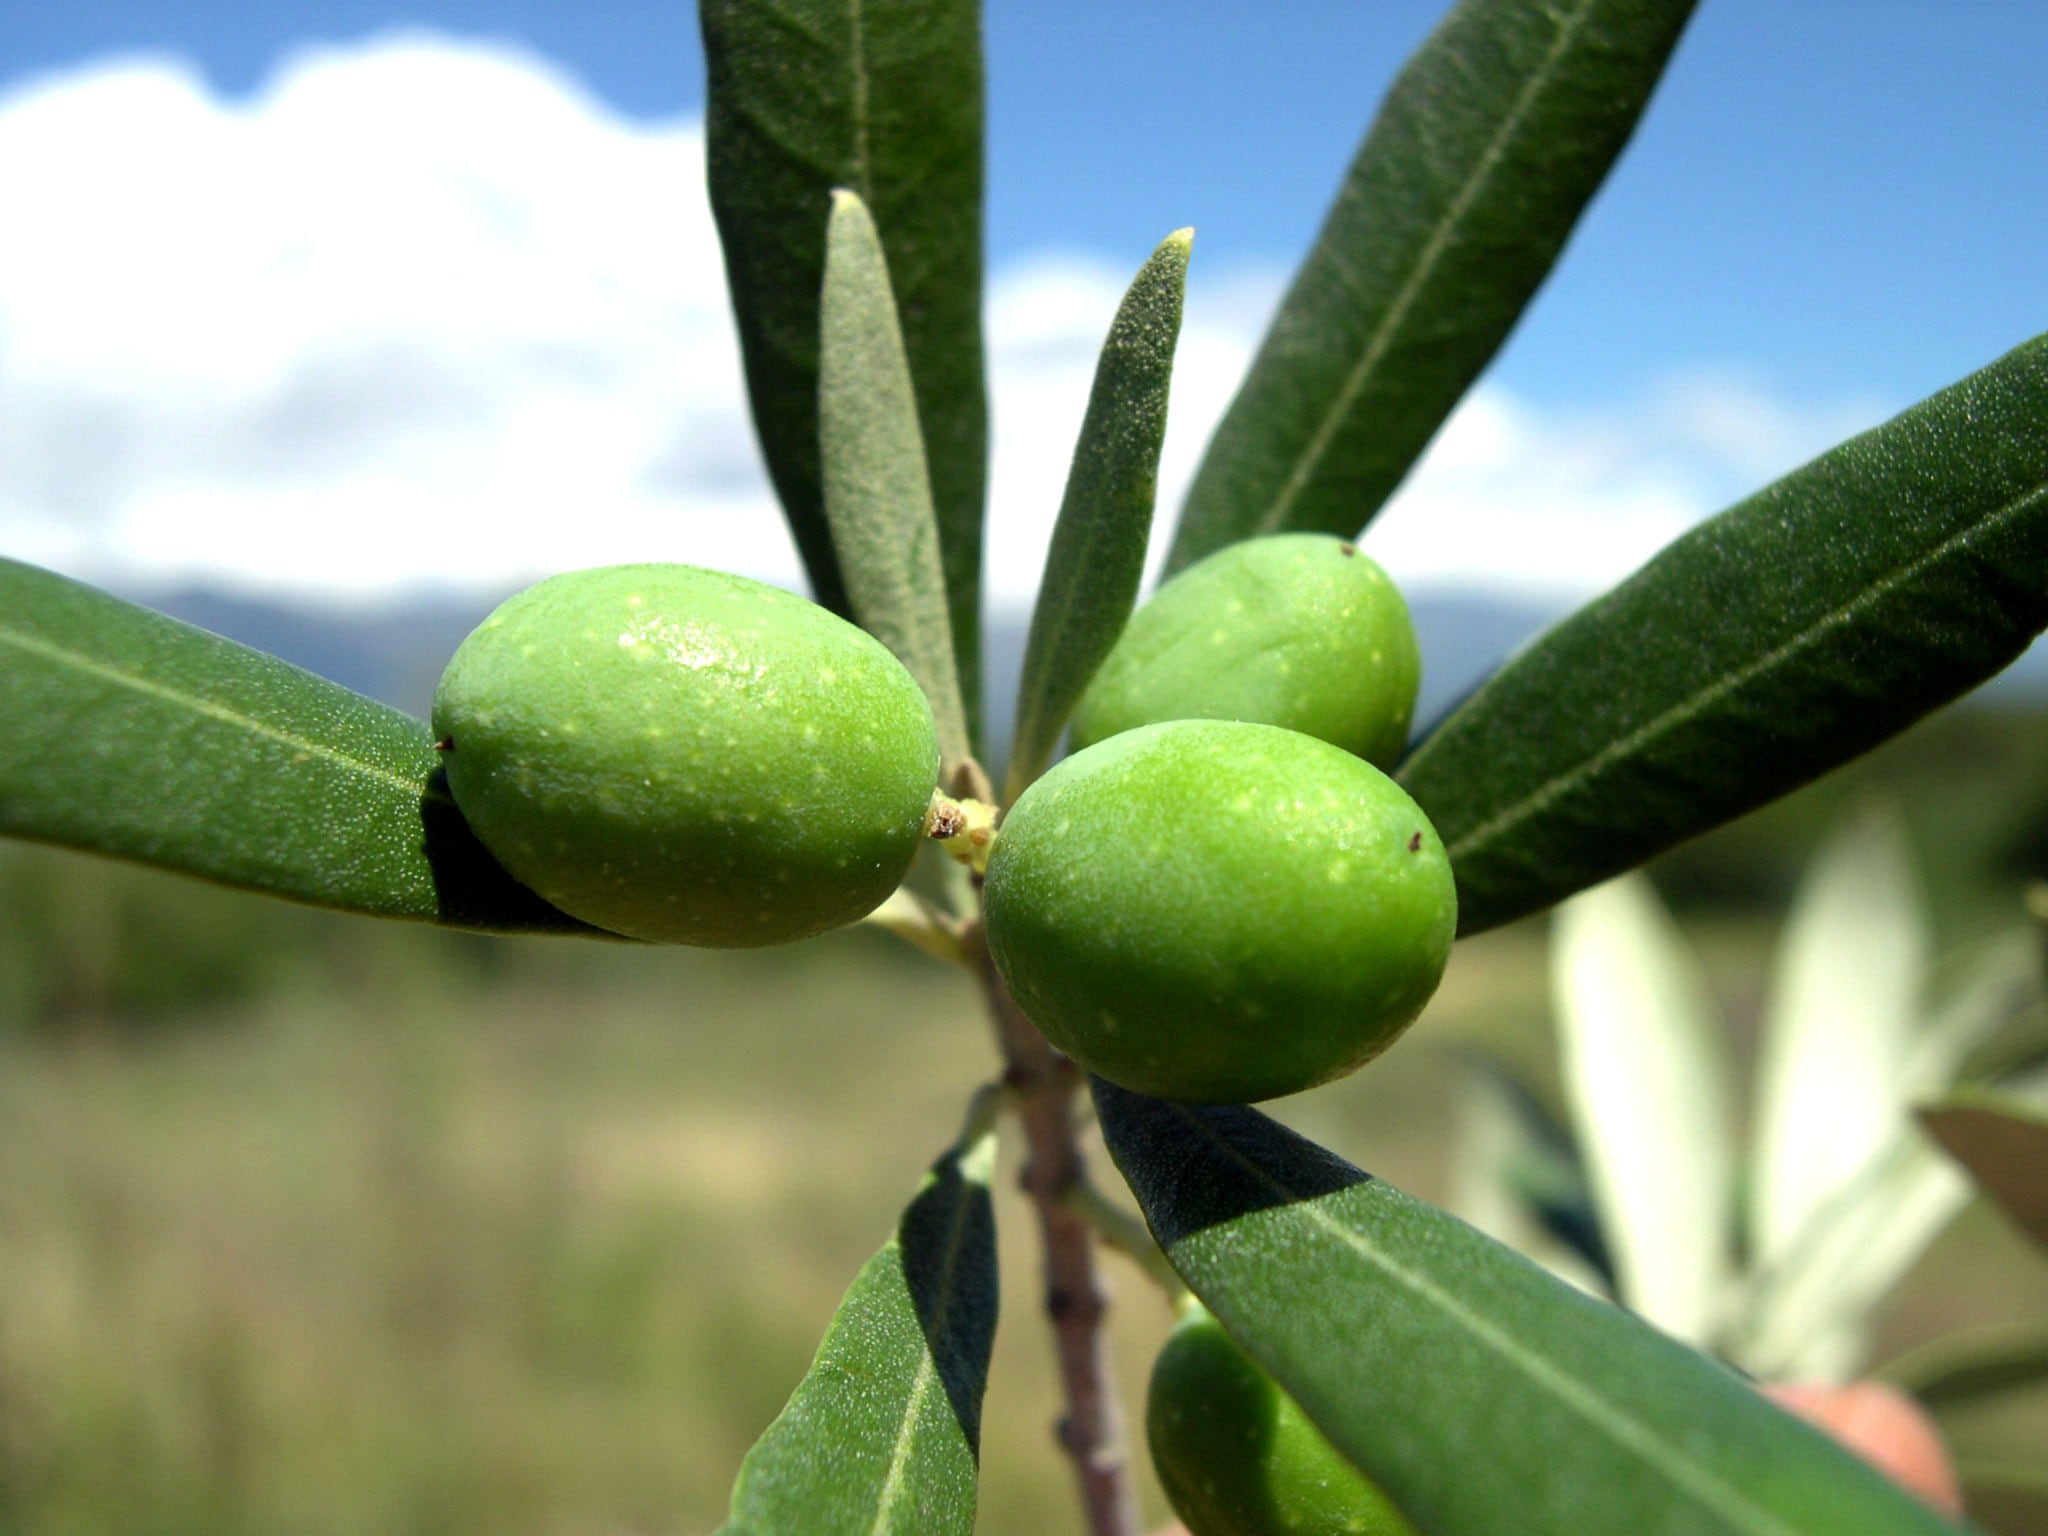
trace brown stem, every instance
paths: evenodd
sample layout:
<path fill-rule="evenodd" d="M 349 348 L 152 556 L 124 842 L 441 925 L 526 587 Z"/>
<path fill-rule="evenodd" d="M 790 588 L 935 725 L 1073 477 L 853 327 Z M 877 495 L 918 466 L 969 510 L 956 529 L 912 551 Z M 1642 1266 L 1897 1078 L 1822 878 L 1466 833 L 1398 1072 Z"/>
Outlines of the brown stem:
<path fill-rule="evenodd" d="M 1026 1140 L 1026 1159 L 1019 1182 L 1037 1213 L 1042 1242 L 1047 1312 L 1052 1323 L 1066 1407 L 1056 1434 L 1073 1464 L 1091 1536 L 1137 1536 L 1138 1514 L 1126 1467 L 1121 1418 L 1102 1326 L 1108 1302 L 1096 1271 L 1093 1228 L 1067 1198 L 1083 1177 L 1083 1163 L 1075 1128 L 1075 1099 L 1083 1081 L 1077 1067 L 1054 1049 L 1016 1006 L 995 970 L 977 930 L 974 936 L 978 968 L 1005 1065 L 1005 1080 Z"/>

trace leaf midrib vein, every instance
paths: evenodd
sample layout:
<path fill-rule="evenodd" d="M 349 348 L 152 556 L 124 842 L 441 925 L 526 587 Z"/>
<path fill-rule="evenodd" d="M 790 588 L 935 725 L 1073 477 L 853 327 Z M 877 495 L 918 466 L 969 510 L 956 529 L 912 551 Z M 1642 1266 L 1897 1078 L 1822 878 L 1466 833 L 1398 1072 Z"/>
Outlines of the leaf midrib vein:
<path fill-rule="evenodd" d="M 1486 186 L 1528 114 L 1574 42 L 1596 0 L 1584 0 L 1561 26 L 1539 67 L 1533 71 L 1481 155 L 1473 175 L 1462 186 L 1432 230 L 1418 258 L 1328 407 L 1277 495 L 1254 525 L 1254 532 L 1265 535 L 1285 526 L 1293 505 L 1307 485 L 1372 374 L 1378 368 L 1452 240 L 1452 236 Z"/>
<path fill-rule="evenodd" d="M 157 681 L 116 668 L 98 659 L 17 631 L 0 629 L 0 644 L 4 644 L 182 709 L 215 720 L 298 751 L 319 757 L 397 790 L 406 797 L 440 798 L 431 787 L 370 761 L 352 757 L 324 743 L 292 733 L 208 699 L 170 687 Z"/>
<path fill-rule="evenodd" d="M 872 205 L 873 195 L 869 134 L 870 93 L 865 44 L 864 0 L 848 0 L 850 35 L 848 55 L 852 95 L 851 103 L 853 139 L 852 154 L 854 183 L 864 202 Z"/>
<path fill-rule="evenodd" d="M 1668 1441 L 1633 1422 L 1587 1384 L 1562 1372 L 1541 1356 L 1530 1351 L 1421 1274 L 1413 1272 L 1323 1211 L 1310 1196 L 1289 1187 L 1243 1154 L 1187 1108 L 1172 1105 L 1178 1115 L 1231 1162 L 1290 1204 L 1301 1207 L 1314 1225 L 1436 1309 L 1522 1372 L 1525 1377 L 1616 1443 L 1636 1452 L 1676 1486 L 1689 1489 L 1718 1509 L 1758 1531 L 1781 1536 L 1801 1536 L 1800 1531 L 1744 1497 L 1742 1489 L 1685 1459 Z"/>
<path fill-rule="evenodd" d="M 890 1529 L 893 1512 L 902 1495 L 917 1423 L 938 1371 L 931 1348 L 925 1348 L 900 1426 L 873 1520 L 868 1528 L 869 1536 L 878 1536 Z M 934 1309 L 931 1333 L 944 1339 L 956 1290 L 955 1277 L 963 1244 L 969 1206 L 981 1186 L 975 1179 L 965 1177 L 951 1216 L 941 1272 L 938 1306 Z"/>

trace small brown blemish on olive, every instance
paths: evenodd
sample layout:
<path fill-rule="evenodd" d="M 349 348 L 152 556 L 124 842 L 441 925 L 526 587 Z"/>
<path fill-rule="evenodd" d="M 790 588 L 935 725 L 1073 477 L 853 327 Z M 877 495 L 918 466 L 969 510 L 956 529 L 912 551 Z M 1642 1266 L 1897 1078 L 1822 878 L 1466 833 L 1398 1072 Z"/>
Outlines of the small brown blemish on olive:
<path fill-rule="evenodd" d="M 433 744 L 433 749 L 437 752 L 445 752 L 454 751 L 455 745 L 452 735 L 441 738 Z"/>
<path fill-rule="evenodd" d="M 1338 546 L 1339 552 L 1342 556 L 1349 557 L 1354 557 L 1358 552 L 1356 546 L 1350 543 L 1342 543 Z"/>
<path fill-rule="evenodd" d="M 1415 854 L 1421 850 L 1423 839 L 1422 832 L 1418 830 L 1412 834 L 1407 844 L 1408 851 Z"/>

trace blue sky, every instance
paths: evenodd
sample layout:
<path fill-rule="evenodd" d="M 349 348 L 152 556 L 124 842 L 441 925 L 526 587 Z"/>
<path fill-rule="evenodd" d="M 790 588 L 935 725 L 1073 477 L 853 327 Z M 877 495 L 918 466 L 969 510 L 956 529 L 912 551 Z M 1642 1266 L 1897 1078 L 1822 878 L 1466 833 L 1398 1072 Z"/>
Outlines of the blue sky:
<path fill-rule="evenodd" d="M 1705 0 L 1635 144 L 1412 500 L 1448 510 L 1428 518 L 1508 519 L 1510 489 L 1555 509 L 1564 538 L 1586 536 L 1637 557 L 1679 525 L 2048 327 L 2039 209 L 2048 207 L 2048 8 L 2030 0 Z M 1078 411 L 1092 341 L 1120 282 L 1164 232 L 1192 222 L 1199 231 L 1173 460 L 1185 469 L 1372 110 L 1440 7 L 1405 0 L 993 0 L 987 10 L 993 335 L 998 409 L 1042 446 L 1013 446 L 1010 463 L 1044 463 Z M 114 67 L 121 59 L 186 77 L 196 96 L 173 116 L 256 133 L 290 120 L 303 147 L 311 100 L 350 153 L 347 109 L 374 112 L 397 65 L 371 45 L 405 28 L 415 48 L 403 67 L 418 81 L 434 69 L 433 48 L 490 54 L 599 118 L 589 151 L 622 166 L 652 144 L 678 156 L 702 105 L 693 9 L 681 0 L 582 4 L 75 0 L 0 8 L 0 122 L 10 102 L 36 105 L 1 144 L 62 166 L 78 124 L 172 109 Z M 218 475 L 225 499 L 293 508 L 310 525 L 364 494 L 377 460 L 413 496 L 422 480 L 452 482 L 484 437 L 442 462 L 423 447 L 417 409 L 403 426 L 412 461 L 392 448 L 396 425 L 354 441 L 361 456 L 325 500 L 319 486 L 200 464 L 173 440 L 181 430 L 220 441 L 278 416 L 277 389 L 195 416 L 190 385 L 165 388 L 169 416 L 141 383 L 110 385 L 105 341 L 73 345 L 40 318 L 35 333 L 50 365 L 10 378 L 0 330 L 0 404 L 63 399 L 54 442 L 87 422 L 125 445 L 118 462 L 169 466 L 118 489 L 55 489 L 62 466 L 51 460 L 33 487 L 0 483 L 0 543 L 95 576 L 124 562 L 150 569 Z M 366 285 L 349 288 L 346 325 L 306 329 L 303 350 L 250 353 L 247 377 L 332 378 L 335 357 L 368 333 L 390 353 L 445 325 L 446 297 L 399 296 L 378 325 Z M 1504 566 L 1462 574 L 1451 549 L 1389 512 L 1389 562 L 1424 578 L 1540 579 L 1541 550 L 1510 551 Z M 490 159 L 487 178 L 515 203 L 518 158 L 456 134 L 445 144 L 428 108 L 409 129 L 449 177 Z M 133 380 L 174 373 L 179 356 L 219 384 L 220 360 L 195 322 L 152 349 L 135 344 Z M 522 124 L 515 82 L 455 68 L 446 113 L 488 126 L 491 101 Z M 699 428 L 668 430 L 664 464 L 733 432 L 730 400 L 677 398 Z M 319 243 L 328 253 L 340 215 L 301 209 L 290 237 L 223 203 L 238 238 Z M 460 374 L 488 350 L 483 313 L 441 337 L 420 377 Z M 337 172 L 352 220 L 417 217 L 352 183 L 376 178 L 374 144 L 360 173 Z M 160 218 L 216 206 L 169 161 L 140 194 L 171 184 Z M 723 445 L 667 491 L 729 485 L 749 473 Z M 131 202 L 118 153 L 81 173 L 79 197 Z M 1015 517 L 1041 539 L 1048 486 L 1016 475 Z M 567 228 L 568 173 L 535 193 L 536 227 Z M 56 242 L 106 240 L 108 225 L 49 233 L 40 282 L 68 270 Z M 259 327 L 228 308 L 254 279 L 208 301 L 226 333 Z M 647 359 L 613 358 L 640 381 L 643 415 L 659 414 Z M 255 584 L 283 575 L 296 557 L 280 547 L 250 569 Z M 561 271 L 612 259 L 580 249 L 527 268 Z M 715 289 L 715 266 L 677 259 L 678 280 Z M 146 263 L 159 244 L 137 224 L 117 235 Z M 168 242 L 199 273 L 233 262 Z M 60 509 L 83 504 L 91 536 L 65 531 Z M 643 272 L 648 304 L 685 306 Z M 499 431 L 521 417 L 510 399 L 490 404 Z M 700 337 L 704 316 L 674 321 L 678 338 Z M 337 573 L 347 566 L 312 550 L 300 562 Z M 1605 539 L 1605 524 L 1635 518 L 1631 538 Z M 194 157 L 227 136 L 194 128 Z M 29 287 L 13 303 L 63 311 Z M 739 564 L 775 564 L 773 552 L 734 553 Z M 119 264 L 97 266 L 100 281 L 121 284 Z M 6 261 L 0 260 L 0 321 L 6 320 Z"/>

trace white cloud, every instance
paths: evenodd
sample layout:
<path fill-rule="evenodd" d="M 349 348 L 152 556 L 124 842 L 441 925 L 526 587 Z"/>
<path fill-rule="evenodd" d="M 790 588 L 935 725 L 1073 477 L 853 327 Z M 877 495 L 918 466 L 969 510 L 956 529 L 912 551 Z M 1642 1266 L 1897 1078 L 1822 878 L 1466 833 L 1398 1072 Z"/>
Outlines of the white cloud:
<path fill-rule="evenodd" d="M 1735 372 L 1717 371 L 1673 375 L 1635 401 L 1591 408 L 1539 407 L 1483 383 L 1456 411 L 1366 539 L 1375 554 L 1403 584 L 1473 581 L 1568 600 L 1587 598 L 1626 576 L 1687 528 L 1884 416 L 1876 400 L 1835 401 L 1817 408 L 1793 405 Z"/>
<path fill-rule="evenodd" d="M 796 564 L 757 467 L 702 175 L 702 135 L 694 123 L 643 127 L 616 118 L 534 58 L 416 38 L 298 57 L 249 105 L 223 107 L 175 64 L 137 61 L 50 80 L 0 103 L 0 205 L 10 209 L 10 239 L 0 243 L 0 536 L 9 550 L 88 575 L 229 574 L 253 584 L 367 593 L 421 579 L 499 585 L 569 566 L 626 558 L 686 558 L 793 580 Z"/>
<path fill-rule="evenodd" d="M 619 118 L 537 57 L 415 35 L 293 58 L 256 100 L 227 106 L 177 62 L 132 59 L 50 78 L 0 97 L 0 198 L 10 229 L 0 248 L 0 550 L 99 581 L 185 575 L 329 598 L 390 595 L 423 583 L 501 587 L 563 568 L 632 559 L 682 559 L 800 584 L 748 427 L 695 123 L 639 124 Z M 1875 415 L 1867 404 L 1799 411 L 1734 377 L 1689 377 L 1618 409 L 1551 411 L 1484 388 L 1458 413 L 1369 538 L 1375 553 L 1406 581 L 1459 580 L 1581 594 L 1609 583 L 1699 516 Z M 989 567 L 996 601 L 1022 606 L 1043 554 L 1101 336 L 1140 251 L 1118 260 L 1046 254 L 995 273 L 988 319 L 996 434 Z M 1164 506 L 1172 507 L 1247 361 L 1280 274 L 1205 274 L 1199 242 L 1163 475 Z"/>

